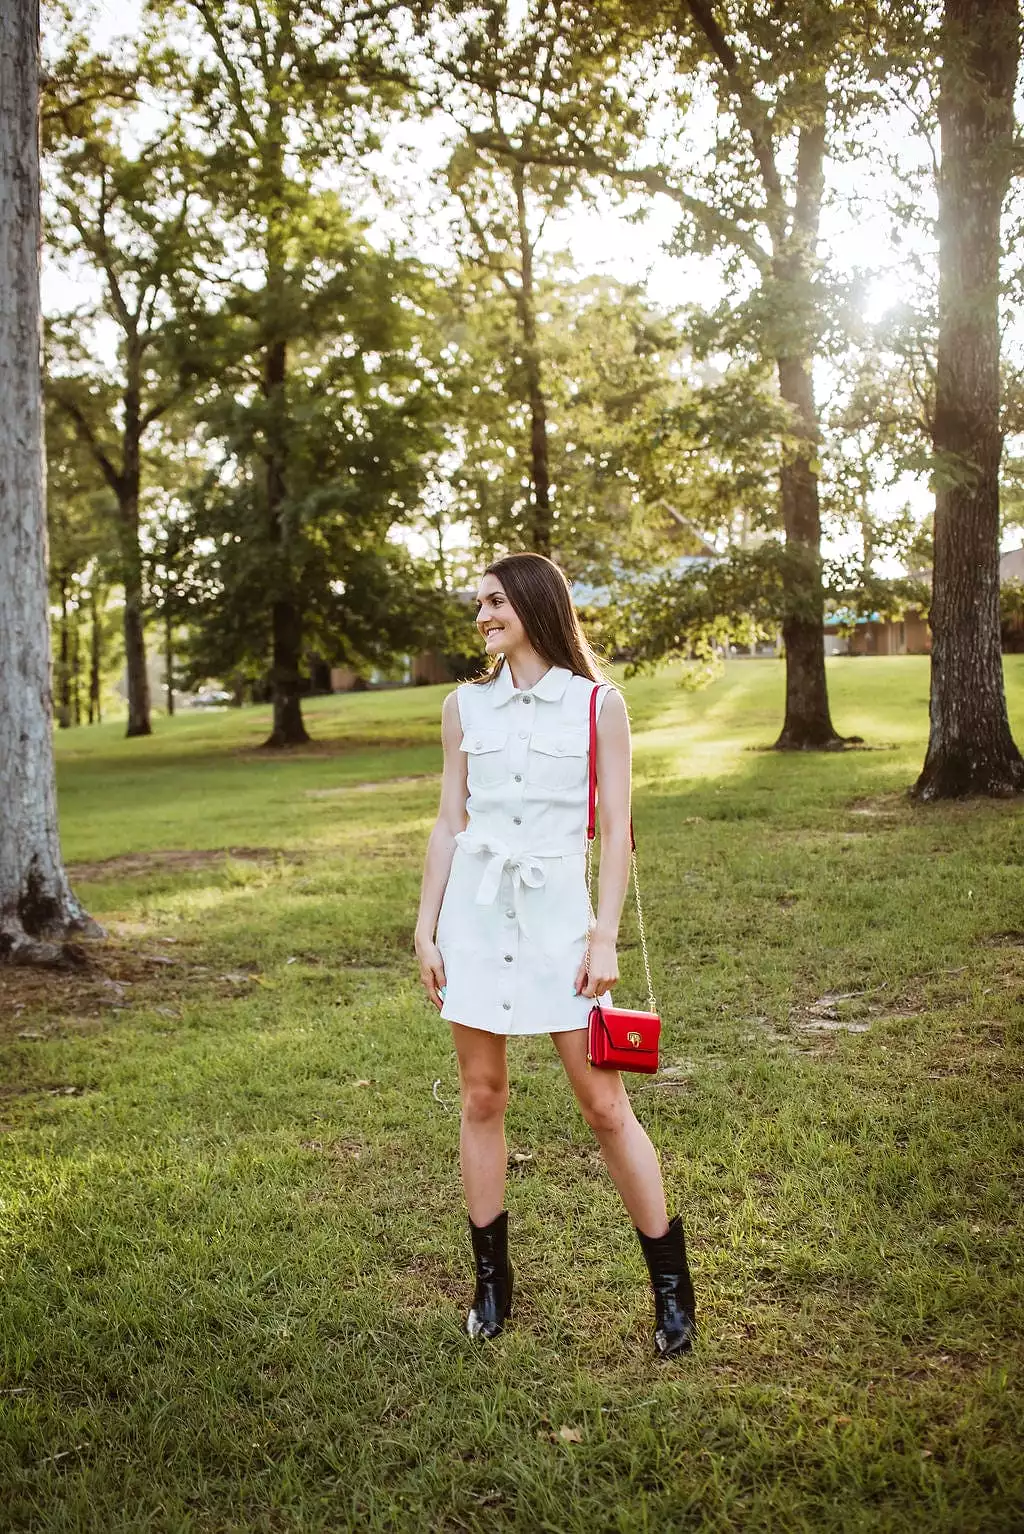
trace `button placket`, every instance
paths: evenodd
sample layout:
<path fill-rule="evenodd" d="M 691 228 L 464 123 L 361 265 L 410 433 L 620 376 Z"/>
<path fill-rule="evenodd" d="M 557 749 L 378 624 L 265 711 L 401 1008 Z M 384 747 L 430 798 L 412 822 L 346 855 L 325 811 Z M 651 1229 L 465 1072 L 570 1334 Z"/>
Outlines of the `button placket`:
<path fill-rule="evenodd" d="M 506 985 L 501 988 L 505 993 L 502 1003 L 503 1012 L 512 1012 L 517 978 L 516 971 L 521 935 L 519 927 L 515 902 L 515 882 L 509 873 L 505 873 L 499 894 L 508 926 L 502 935 L 501 968 L 506 978 Z"/>

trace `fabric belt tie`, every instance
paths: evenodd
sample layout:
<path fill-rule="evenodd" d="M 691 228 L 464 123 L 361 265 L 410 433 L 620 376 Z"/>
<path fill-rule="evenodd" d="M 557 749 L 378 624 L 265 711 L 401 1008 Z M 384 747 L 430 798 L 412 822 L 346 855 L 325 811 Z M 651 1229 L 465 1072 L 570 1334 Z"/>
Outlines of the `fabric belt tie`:
<path fill-rule="evenodd" d="M 581 849 L 574 846 L 540 853 L 526 852 L 514 853 L 500 838 L 464 831 L 456 834 L 455 841 L 465 851 L 474 855 L 487 855 L 488 861 L 475 896 L 475 904 L 484 905 L 494 903 L 499 893 L 503 874 L 508 874 L 513 888 L 513 904 L 519 925 L 525 936 L 531 936 L 525 920 L 522 902 L 524 887 L 541 888 L 547 880 L 546 859 L 563 857 L 580 853 Z"/>

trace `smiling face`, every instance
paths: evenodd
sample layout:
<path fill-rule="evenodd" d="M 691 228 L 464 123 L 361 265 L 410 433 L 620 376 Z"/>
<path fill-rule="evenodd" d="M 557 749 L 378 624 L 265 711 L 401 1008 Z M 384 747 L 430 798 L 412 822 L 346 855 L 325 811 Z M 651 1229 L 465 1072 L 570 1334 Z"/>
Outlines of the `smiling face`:
<path fill-rule="evenodd" d="M 528 641 L 522 624 L 505 593 L 499 579 L 490 572 L 482 576 L 477 595 L 477 626 L 485 640 L 486 653 L 490 656 L 503 653 L 507 656 Z"/>

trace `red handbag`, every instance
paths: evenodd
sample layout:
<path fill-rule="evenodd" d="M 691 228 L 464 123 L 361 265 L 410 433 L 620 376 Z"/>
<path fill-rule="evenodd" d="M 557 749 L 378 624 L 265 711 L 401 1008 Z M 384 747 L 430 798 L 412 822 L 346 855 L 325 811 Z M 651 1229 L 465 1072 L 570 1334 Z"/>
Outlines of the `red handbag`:
<path fill-rule="evenodd" d="M 650 1011 L 603 1006 L 597 1000 L 588 1015 L 587 1062 L 594 1068 L 652 1074 L 657 1071 L 661 1022 L 654 995 L 638 881 L 635 836 L 630 818 L 631 869 Z M 587 839 L 587 888 L 592 907 L 592 850 L 596 829 L 596 787 L 597 697 L 601 684 L 596 684 L 591 693 L 589 723 L 589 785 Z M 586 964 L 589 971 L 590 939 L 588 931 Z"/>

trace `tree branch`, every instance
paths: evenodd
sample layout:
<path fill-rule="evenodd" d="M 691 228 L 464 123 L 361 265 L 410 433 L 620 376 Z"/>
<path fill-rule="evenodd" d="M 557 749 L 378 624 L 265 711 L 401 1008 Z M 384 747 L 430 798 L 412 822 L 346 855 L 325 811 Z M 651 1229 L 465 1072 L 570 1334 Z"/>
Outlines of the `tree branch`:
<path fill-rule="evenodd" d="M 479 264 L 492 271 L 497 275 L 508 292 L 514 297 L 519 298 L 519 289 L 509 279 L 509 268 L 500 264 L 490 247 L 485 230 L 475 217 L 472 211 L 468 200 L 459 194 L 467 224 L 475 238 L 480 249 Z"/>
<path fill-rule="evenodd" d="M 621 167 L 586 147 L 577 147 L 569 154 L 518 146 L 505 139 L 497 141 L 488 133 L 477 132 L 469 135 L 470 142 L 475 146 L 523 163 L 560 167 L 644 187 L 650 192 L 667 196 L 685 211 L 704 223 L 721 242 L 736 246 L 747 256 L 763 275 L 770 273 L 771 259 L 752 233 L 679 187 L 662 167 L 632 168 Z"/>
<path fill-rule="evenodd" d="M 70 418 L 80 439 L 88 449 L 104 476 L 111 489 L 120 497 L 122 489 L 122 479 L 99 441 L 86 417 L 73 398 L 63 393 L 58 386 L 51 380 L 52 397 Z"/>
<path fill-rule="evenodd" d="M 260 138 L 246 104 L 241 79 L 236 67 L 229 55 L 220 30 L 212 14 L 207 0 L 194 0 L 204 23 L 205 29 L 224 70 L 229 86 L 229 93 L 240 121 L 254 146 L 258 147 Z"/>
<path fill-rule="evenodd" d="M 783 232 L 786 213 L 785 201 L 776 163 L 770 118 L 746 78 L 737 54 L 717 21 L 709 0 L 686 0 L 687 7 L 709 44 L 725 75 L 727 84 L 735 100 L 738 120 L 749 136 L 761 174 L 770 213 L 774 215 L 779 232 Z"/>

